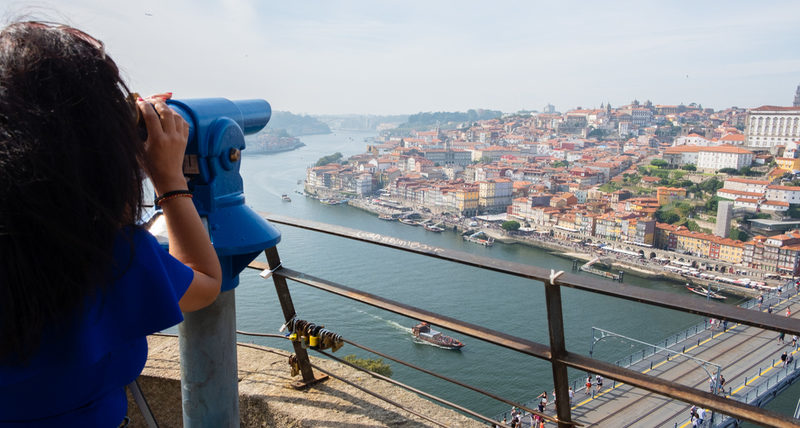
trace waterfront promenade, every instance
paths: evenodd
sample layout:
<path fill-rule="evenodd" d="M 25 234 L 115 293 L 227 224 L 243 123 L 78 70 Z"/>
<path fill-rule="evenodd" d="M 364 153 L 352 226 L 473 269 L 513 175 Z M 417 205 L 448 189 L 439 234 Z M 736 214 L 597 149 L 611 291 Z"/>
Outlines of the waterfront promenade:
<path fill-rule="evenodd" d="M 778 342 L 779 333 L 737 324 L 728 324 L 724 330 L 722 324 L 713 329 L 707 320 L 697 327 L 677 334 L 651 346 L 645 346 L 627 358 L 616 361 L 617 365 L 625 366 L 649 375 L 671 380 L 706 391 L 710 390 L 709 373 L 715 374 L 717 364 L 726 381 L 720 393 L 732 399 L 762 406 L 800 375 L 798 345 L 792 346 L 792 335 L 786 336 L 783 343 Z M 599 390 L 593 385 L 590 394 L 586 394 L 584 384 L 586 375 L 572 382 L 574 393 L 572 408 L 573 420 L 588 426 L 604 426 L 625 427 L 634 426 L 687 428 L 692 426 L 690 419 L 690 404 L 670 399 L 608 379 Z M 793 287 L 788 287 L 791 291 L 791 297 L 788 293 L 767 295 L 760 309 L 755 300 L 742 305 L 752 305 L 752 309 L 766 311 L 769 306 L 777 316 L 786 316 L 786 309 L 791 309 L 791 318 L 798 318 L 796 311 L 800 310 L 800 296 L 796 295 Z M 732 427 L 736 419 L 723 415 L 715 415 L 711 424 L 711 412 L 707 412 L 704 427 Z M 784 367 L 780 357 L 784 351 L 795 359 Z M 607 343 L 597 342 L 596 347 L 613 346 L 621 341 L 615 340 Z M 530 427 L 531 415 L 522 417 L 522 427 Z M 547 414 L 556 414 L 552 402 L 546 409 Z M 527 404 L 535 409 L 536 402 Z M 499 420 L 510 415 L 498 415 Z M 704 367 L 700 360 L 708 361 Z M 698 360 L 688 359 L 687 354 Z"/>
<path fill-rule="evenodd" d="M 569 258 L 588 261 L 600 255 L 604 263 L 612 265 L 613 273 L 621 269 L 646 278 L 659 278 L 684 283 L 689 283 L 715 287 L 739 296 L 752 297 L 758 294 L 758 290 L 716 281 L 710 281 L 697 277 L 683 276 L 664 267 L 671 260 L 677 260 L 681 262 L 692 262 L 701 267 L 701 271 L 706 271 L 705 264 L 709 262 L 706 258 L 693 256 L 655 248 L 646 248 L 624 243 L 605 241 L 596 237 L 591 237 L 593 244 L 603 244 L 613 248 L 626 246 L 630 250 L 642 250 L 644 257 L 619 252 L 599 250 L 594 246 L 587 245 L 584 241 L 585 236 L 577 234 L 559 235 L 565 232 L 559 231 L 554 237 L 547 233 L 521 234 L 517 233 L 509 234 L 498 225 L 485 222 L 475 222 L 479 225 L 472 227 L 467 225 L 471 220 L 460 217 L 445 217 L 413 211 L 412 207 L 406 207 L 406 212 L 378 204 L 367 198 L 349 199 L 348 205 L 378 215 L 391 215 L 396 217 L 402 214 L 414 213 L 448 229 L 462 230 L 479 230 L 491 237 L 496 241 L 508 244 L 516 243 L 541 248 Z M 724 269 L 723 275 L 732 278 L 744 276 L 762 281 L 768 286 L 776 287 L 780 281 L 766 279 L 763 272 L 717 260 L 713 260 L 713 267 Z M 550 232 L 552 227 L 538 226 L 546 232 Z"/>

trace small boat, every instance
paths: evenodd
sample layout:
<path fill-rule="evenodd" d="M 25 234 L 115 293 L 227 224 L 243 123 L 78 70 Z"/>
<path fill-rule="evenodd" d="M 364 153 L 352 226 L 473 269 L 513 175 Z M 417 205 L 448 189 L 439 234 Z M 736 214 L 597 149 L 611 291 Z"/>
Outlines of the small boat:
<path fill-rule="evenodd" d="M 396 219 L 393 215 L 389 214 L 382 214 L 378 216 L 379 219 L 387 221 L 395 221 Z"/>
<path fill-rule="evenodd" d="M 405 218 L 400 218 L 399 221 L 404 224 L 412 226 L 419 226 L 419 223 L 416 221 L 411 219 Z"/>
<path fill-rule="evenodd" d="M 287 195 L 289 194 L 282 194 L 281 197 L 282 200 L 286 202 L 291 202 L 291 198 Z"/>
<path fill-rule="evenodd" d="M 480 231 L 472 234 L 466 234 L 462 235 L 463 239 L 468 241 L 489 247 L 493 245 L 494 239 L 490 237 L 484 233 Z"/>
<path fill-rule="evenodd" d="M 439 232 L 443 232 L 445 230 L 443 228 L 436 225 L 424 224 L 423 226 L 425 230 L 439 233 Z"/>
<path fill-rule="evenodd" d="M 686 283 L 686 288 L 696 294 L 718 300 L 724 300 L 728 298 L 713 291 L 711 291 L 700 286 L 693 287 Z"/>
<path fill-rule="evenodd" d="M 426 322 L 422 322 L 412 328 L 412 334 L 419 339 L 447 349 L 459 350 L 465 345 L 458 340 L 443 334 L 442 333 L 431 328 L 430 324 Z"/>

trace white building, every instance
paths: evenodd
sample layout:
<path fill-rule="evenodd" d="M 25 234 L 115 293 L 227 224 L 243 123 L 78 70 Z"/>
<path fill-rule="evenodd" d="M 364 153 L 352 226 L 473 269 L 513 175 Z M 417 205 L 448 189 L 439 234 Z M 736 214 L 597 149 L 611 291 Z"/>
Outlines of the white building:
<path fill-rule="evenodd" d="M 695 146 L 707 146 L 712 145 L 710 141 L 704 137 L 694 133 L 684 136 L 677 137 L 674 141 L 672 146 L 680 146 L 684 145 Z"/>
<path fill-rule="evenodd" d="M 745 166 L 749 166 L 753 163 L 754 153 L 744 148 L 727 145 L 712 147 L 701 147 L 698 156 L 698 160 L 696 166 L 700 171 L 716 171 L 725 168 L 730 168 L 739 169 Z"/>
<path fill-rule="evenodd" d="M 746 192 L 751 192 L 765 195 L 767 187 L 770 185 L 770 181 L 741 178 L 727 178 L 724 182 L 723 189 L 727 189 Z"/>
<path fill-rule="evenodd" d="M 796 186 L 768 185 L 766 191 L 766 200 L 773 201 L 785 202 L 789 204 L 800 204 L 800 187 Z"/>
<path fill-rule="evenodd" d="M 748 114 L 746 128 L 747 140 L 746 146 L 754 148 L 761 148 L 772 149 L 776 146 L 781 145 L 786 145 L 791 142 L 800 140 L 800 107 L 761 106 L 757 108 L 749 110 Z"/>

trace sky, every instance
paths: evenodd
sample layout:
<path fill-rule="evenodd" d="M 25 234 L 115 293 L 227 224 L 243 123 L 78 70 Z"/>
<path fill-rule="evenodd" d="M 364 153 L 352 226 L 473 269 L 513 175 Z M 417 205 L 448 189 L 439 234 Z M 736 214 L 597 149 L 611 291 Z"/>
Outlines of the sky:
<path fill-rule="evenodd" d="M 264 98 L 274 109 L 309 114 L 408 114 L 425 111 L 464 111 L 473 107 L 505 111 L 540 110 L 550 102 L 559 110 L 629 104 L 633 99 L 661 104 L 697 103 L 714 108 L 790 105 L 800 80 L 800 2 L 794 1 L 532 1 L 386 1 L 364 0 L 343 1 L 189 0 L 117 0 L 19 1 L 0 0 L 5 22 L 24 14 L 71 24 L 102 40 L 123 72 L 130 87 L 143 94 L 171 91 L 176 98 L 221 97 L 232 99 Z"/>

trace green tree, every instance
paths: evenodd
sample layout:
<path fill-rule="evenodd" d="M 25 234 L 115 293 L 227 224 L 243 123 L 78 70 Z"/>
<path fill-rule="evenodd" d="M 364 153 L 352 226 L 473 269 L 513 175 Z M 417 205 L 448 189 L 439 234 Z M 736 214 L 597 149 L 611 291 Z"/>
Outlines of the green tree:
<path fill-rule="evenodd" d="M 674 224 L 680 221 L 681 219 L 680 215 L 672 211 L 664 211 L 660 210 L 656 212 L 656 220 L 663 223 Z"/>
<path fill-rule="evenodd" d="M 520 223 L 514 220 L 510 220 L 502 223 L 501 226 L 504 230 L 509 231 L 514 231 L 518 230 L 521 226 Z"/>
<path fill-rule="evenodd" d="M 704 210 L 709 213 L 715 214 L 717 211 L 720 198 L 716 196 L 714 196 L 705 201 Z"/>
<path fill-rule="evenodd" d="M 696 166 L 693 164 L 686 164 L 681 167 L 681 169 L 688 171 L 696 171 Z"/>
<path fill-rule="evenodd" d="M 330 155 L 329 155 L 321 157 L 316 163 L 315 166 L 323 166 L 332 163 L 340 161 L 343 157 L 342 153 L 338 152 L 335 153 Z"/>
<path fill-rule="evenodd" d="M 739 174 L 739 170 L 738 170 L 734 168 L 723 168 L 718 171 L 720 173 L 735 175 Z"/>
<path fill-rule="evenodd" d="M 565 160 L 560 160 L 553 163 L 552 166 L 556 168 L 563 167 L 568 167 L 569 165 L 569 163 Z"/>
<path fill-rule="evenodd" d="M 715 194 L 717 190 L 723 187 L 724 183 L 715 177 L 713 177 L 699 184 L 699 188 L 704 192 L 711 194 Z"/>
<path fill-rule="evenodd" d="M 343 359 L 349 363 L 362 368 L 382 375 L 388 377 L 392 376 L 392 368 L 380 358 L 360 358 L 353 354 L 345 356 Z"/>
<path fill-rule="evenodd" d="M 651 160 L 650 164 L 659 168 L 662 168 L 668 165 L 668 162 L 662 159 L 655 159 Z"/>
<path fill-rule="evenodd" d="M 742 241 L 746 241 L 748 237 L 746 233 L 738 228 L 739 227 L 732 226 L 729 231 L 729 237 L 732 239 Z"/>

